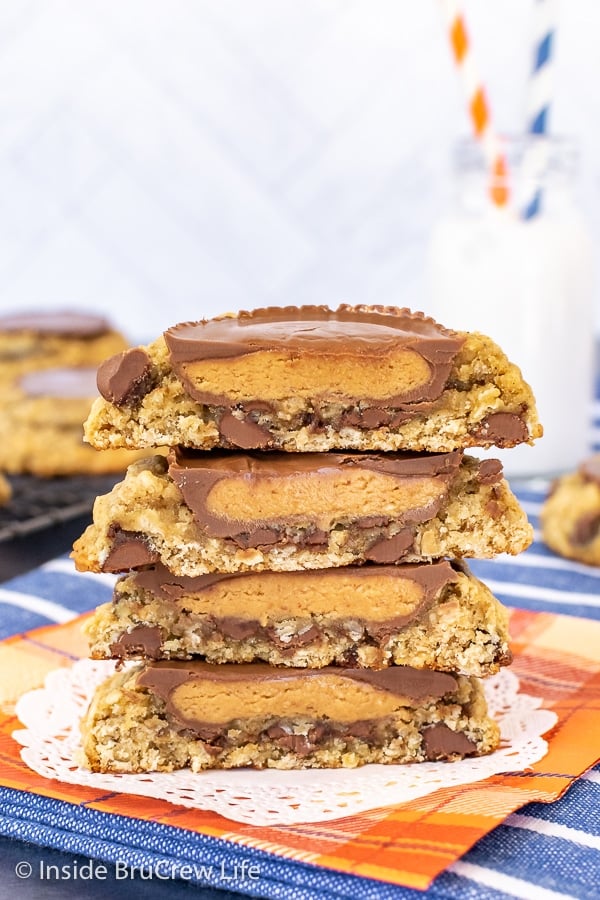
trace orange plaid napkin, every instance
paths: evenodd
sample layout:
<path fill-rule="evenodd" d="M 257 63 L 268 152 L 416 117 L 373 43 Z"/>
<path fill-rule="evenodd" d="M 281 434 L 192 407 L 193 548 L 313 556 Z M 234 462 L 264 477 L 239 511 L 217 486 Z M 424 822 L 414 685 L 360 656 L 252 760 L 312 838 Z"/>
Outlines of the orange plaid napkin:
<path fill-rule="evenodd" d="M 21 726 L 14 714 L 14 704 L 22 693 L 42 685 L 47 672 L 88 655 L 80 627 L 86 616 L 62 625 L 41 628 L 0 642 L 0 785 L 139 820 L 162 823 L 318 866 L 424 890 L 440 872 L 464 854 L 479 839 L 502 822 L 510 813 L 531 801 L 551 802 L 559 797 L 576 777 L 592 766 L 600 756 L 600 622 L 544 613 L 511 611 L 511 624 L 514 658 L 513 668 L 524 692 L 543 699 L 543 706 L 557 713 L 558 723 L 546 736 L 550 747 L 546 756 L 528 771 L 502 773 L 473 784 L 441 790 L 415 801 L 325 823 L 260 827 L 234 823 L 215 813 L 185 809 L 163 801 L 122 794 L 115 795 L 45 779 L 29 770 L 21 760 L 19 746 L 10 735 Z"/>

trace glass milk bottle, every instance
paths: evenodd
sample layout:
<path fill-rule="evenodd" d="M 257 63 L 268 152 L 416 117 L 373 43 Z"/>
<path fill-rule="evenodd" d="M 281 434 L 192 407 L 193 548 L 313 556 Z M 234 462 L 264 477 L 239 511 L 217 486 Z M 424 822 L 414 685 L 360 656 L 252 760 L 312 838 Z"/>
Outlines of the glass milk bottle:
<path fill-rule="evenodd" d="M 490 201 L 490 179 L 479 146 L 469 141 L 458 146 L 455 162 L 455 198 L 452 211 L 437 224 L 432 235 L 429 260 L 430 302 L 427 311 L 443 324 L 456 330 L 482 331 L 497 343 L 518 366 L 534 392 L 545 435 L 533 445 L 492 453 L 501 458 L 507 475 L 553 474 L 575 467 L 590 451 L 594 342 L 593 287 L 592 242 L 573 195 L 577 159 L 573 145 L 565 140 L 526 138 L 506 143 L 510 199 L 507 207 L 497 207 Z M 539 212 L 527 219 L 523 212 L 535 196 L 539 201 Z M 539 157 L 532 173 L 532 160 Z"/>

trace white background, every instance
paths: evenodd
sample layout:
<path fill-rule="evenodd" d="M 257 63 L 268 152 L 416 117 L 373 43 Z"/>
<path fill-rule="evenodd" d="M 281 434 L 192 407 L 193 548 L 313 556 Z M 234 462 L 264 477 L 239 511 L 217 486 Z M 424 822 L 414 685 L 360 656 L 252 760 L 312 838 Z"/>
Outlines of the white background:
<path fill-rule="evenodd" d="M 0 5 L 0 310 L 80 307 L 107 312 L 132 340 L 152 339 L 168 325 L 230 309 L 303 302 L 381 302 L 427 309 L 426 248 L 431 226 L 445 208 L 449 153 L 456 138 L 470 131 L 437 0 L 41 0 L 8 0 Z M 582 153 L 578 192 L 596 244 L 600 239 L 600 3 L 596 0 L 563 0 L 556 46 L 556 90 L 551 119 L 553 131 L 577 137 Z M 464 9 L 499 131 L 514 132 L 523 127 L 530 48 L 531 0 L 472 0 Z"/>

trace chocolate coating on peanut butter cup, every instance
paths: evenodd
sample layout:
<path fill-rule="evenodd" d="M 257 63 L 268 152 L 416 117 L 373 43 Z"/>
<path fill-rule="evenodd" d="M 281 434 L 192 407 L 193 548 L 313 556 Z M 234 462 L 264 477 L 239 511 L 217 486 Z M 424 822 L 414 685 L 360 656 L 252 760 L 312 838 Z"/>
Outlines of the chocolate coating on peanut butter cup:
<path fill-rule="evenodd" d="M 160 563 L 134 573 L 122 580 L 133 582 L 134 588 L 143 592 L 140 599 L 145 602 L 148 594 L 170 604 L 185 608 L 190 599 L 210 590 L 216 584 L 242 579 L 244 590 L 269 591 L 269 582 L 285 580 L 289 595 L 289 617 L 296 615 L 296 596 L 302 589 L 313 590 L 343 591 L 344 601 L 353 600 L 353 607 L 337 617 L 331 615 L 326 627 L 315 625 L 285 636 L 285 641 L 280 640 L 277 629 L 258 620 L 252 607 L 243 615 L 221 615 L 207 614 L 202 621 L 211 634 L 221 634 L 236 641 L 252 638 L 267 640 L 284 650 L 292 652 L 300 646 L 325 639 L 324 631 L 344 634 L 348 615 L 354 624 L 360 623 L 367 633 L 376 639 L 382 639 L 421 620 L 447 585 L 456 581 L 458 573 L 450 562 L 443 560 L 430 564 L 406 564 L 402 566 L 349 566 L 335 569 L 294 571 L 282 573 L 267 571 L 256 573 L 218 573 L 193 577 L 174 575 Z M 420 598 L 410 612 L 378 620 L 371 619 L 369 609 L 364 606 L 359 584 L 372 578 L 388 580 L 382 588 L 392 598 L 400 588 L 399 582 L 410 582 L 420 587 Z M 136 656 L 155 660 L 161 657 L 161 634 L 158 628 L 138 625 L 110 645 L 113 657 L 124 658 Z M 318 600 L 314 606 L 314 614 L 322 613 Z M 351 582 L 356 582 L 358 590 L 348 589 Z"/>
<path fill-rule="evenodd" d="M 80 338 L 90 338 L 100 336 L 110 330 L 110 323 L 102 316 L 66 311 L 49 312 L 45 311 L 9 314 L 0 316 L 0 331 L 9 332 L 25 331 L 37 333 L 41 335 L 51 335 Z"/>
<path fill-rule="evenodd" d="M 421 313 L 390 307 L 340 305 L 336 311 L 325 306 L 273 307 L 241 312 L 237 315 L 179 324 L 165 331 L 165 339 L 174 363 L 210 358 L 233 357 L 262 350 L 286 348 L 304 352 L 319 353 L 329 350 L 344 353 L 368 354 L 382 352 L 398 346 L 414 347 L 434 364 L 444 364 L 457 353 L 464 341 L 463 337 L 446 329 Z"/>
<path fill-rule="evenodd" d="M 310 679 L 320 679 L 322 690 L 328 690 L 328 678 L 362 682 L 372 687 L 375 692 L 383 692 L 397 696 L 401 701 L 405 698 L 415 705 L 454 695 L 458 687 L 458 677 L 452 674 L 431 670 L 420 670 L 405 666 L 393 666 L 382 670 L 327 667 L 315 669 L 285 667 L 279 668 L 263 663 L 244 663 L 228 665 L 211 664 L 198 661 L 170 661 L 149 662 L 136 677 L 137 685 L 146 689 L 164 701 L 166 713 L 170 721 L 194 732 L 203 740 L 213 740 L 223 734 L 227 726 L 185 714 L 177 705 L 175 698 L 178 687 L 194 682 L 219 683 L 235 694 L 237 685 L 255 683 L 260 694 L 260 684 L 280 682 L 284 691 L 286 683 L 301 683 L 308 688 Z M 360 723 L 366 735 L 371 732 L 369 721 Z M 236 719 L 244 719 L 244 710 L 240 709 Z M 352 722 L 346 724 L 346 730 L 351 730 L 353 726 Z"/>
<path fill-rule="evenodd" d="M 136 586 L 164 600 L 172 602 L 187 596 L 199 594 L 211 588 L 214 584 L 235 579 L 246 579 L 250 585 L 258 579 L 262 581 L 284 577 L 292 583 L 308 580 L 350 579 L 363 580 L 384 576 L 392 580 L 406 580 L 415 582 L 422 588 L 425 599 L 435 596 L 443 586 L 456 580 L 457 575 L 450 562 L 444 560 L 433 563 L 396 565 L 362 566 L 346 566 L 339 568 L 320 570 L 306 570 L 277 573 L 266 571 L 258 573 L 215 573 L 197 576 L 176 576 L 160 563 L 134 573 L 133 576 Z"/>
<path fill-rule="evenodd" d="M 453 360 L 465 341 L 463 336 L 448 330 L 421 313 L 392 307 L 340 305 L 336 311 L 325 306 L 279 307 L 263 308 L 208 320 L 181 323 L 167 330 L 164 335 L 174 370 L 182 380 L 191 396 L 200 402 L 215 402 L 187 379 L 184 369 L 187 363 L 210 359 L 234 358 L 261 351 L 279 351 L 295 357 L 324 355 L 346 359 L 371 357 L 375 365 L 388 353 L 401 349 L 414 352 L 426 360 L 431 372 L 429 380 L 399 397 L 390 399 L 390 403 L 430 401 L 437 399 L 443 391 Z"/>
<path fill-rule="evenodd" d="M 435 454 L 409 453 L 370 454 L 357 452 L 351 453 L 261 453 L 233 454 L 196 452 L 174 447 L 169 454 L 169 474 L 181 491 L 184 501 L 192 512 L 196 521 L 209 535 L 217 537 L 233 537 L 262 529 L 271 532 L 273 523 L 279 523 L 280 519 L 242 521 L 213 513 L 209 508 L 209 498 L 216 484 L 223 479 L 241 478 L 247 486 L 270 480 L 276 485 L 277 480 L 293 479 L 297 476 L 307 476 L 315 479 L 315 486 L 320 475 L 324 480 L 340 472 L 355 473 L 361 470 L 372 471 L 399 479 L 416 478 L 436 479 L 445 490 L 460 469 L 462 451 Z M 441 491 L 438 500 L 408 511 L 404 515 L 404 521 L 412 523 L 434 517 L 444 497 Z M 373 524 L 359 514 L 354 518 L 358 523 Z M 306 510 L 306 519 L 310 519 L 310 510 Z"/>
<path fill-rule="evenodd" d="M 170 697 L 174 690 L 184 683 L 203 680 L 231 685 L 234 691 L 236 682 L 281 682 L 331 676 L 367 683 L 376 689 L 407 698 L 419 704 L 426 699 L 438 699 L 457 691 L 457 677 L 452 674 L 433 670 L 420 670 L 405 666 L 394 666 L 383 669 L 360 669 L 329 666 L 318 669 L 309 669 L 288 667 L 280 668 L 263 663 L 237 663 L 233 665 L 210 664 L 198 661 L 180 661 L 166 660 L 147 664 L 137 677 L 137 684 L 148 689 L 165 700 L 168 707 Z"/>

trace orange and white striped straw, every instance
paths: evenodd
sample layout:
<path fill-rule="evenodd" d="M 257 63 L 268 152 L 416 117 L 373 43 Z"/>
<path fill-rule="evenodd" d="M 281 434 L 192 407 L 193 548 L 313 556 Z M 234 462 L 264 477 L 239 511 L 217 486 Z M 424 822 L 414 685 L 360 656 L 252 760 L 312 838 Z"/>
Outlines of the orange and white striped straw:
<path fill-rule="evenodd" d="M 456 0 L 440 0 L 440 4 L 447 23 L 451 47 L 467 99 L 469 115 L 476 139 L 480 141 L 491 179 L 490 196 L 494 204 L 499 207 L 505 206 L 509 200 L 509 192 L 507 184 L 508 168 L 501 144 L 492 126 L 490 110 L 484 87 L 476 67 L 463 15 Z"/>

